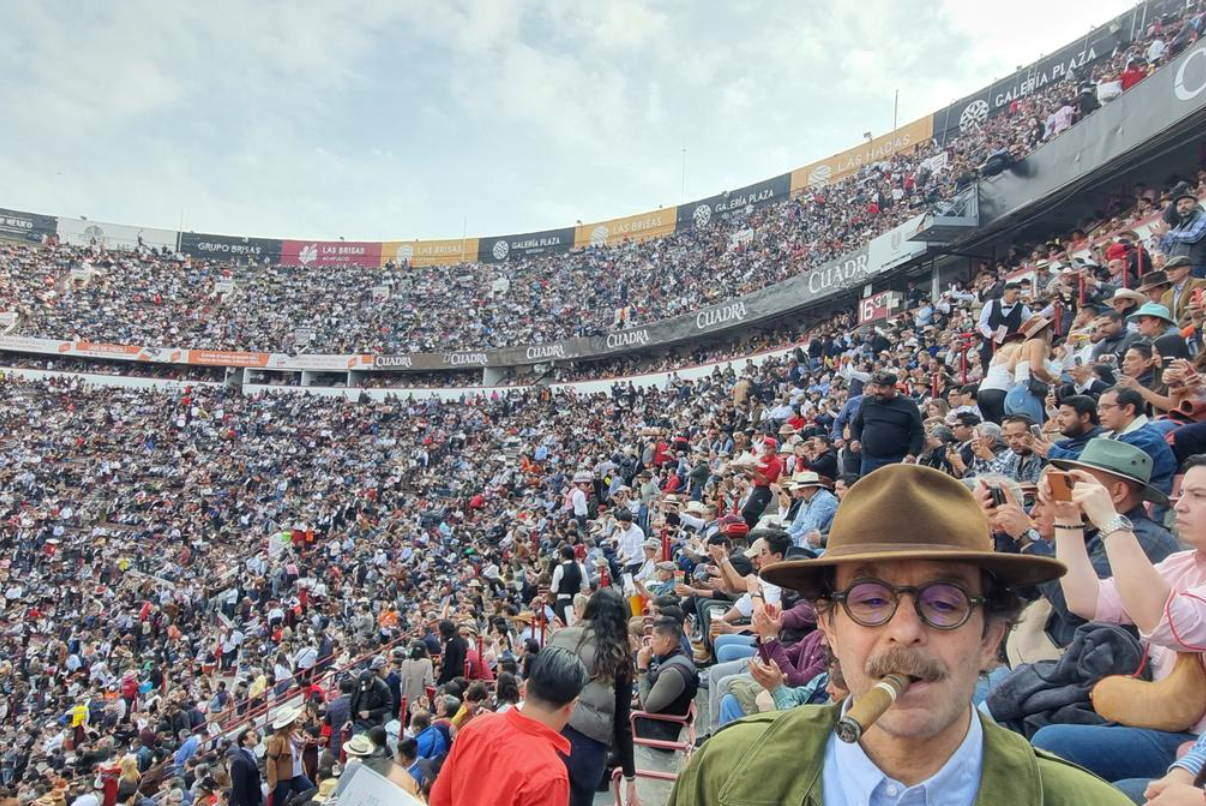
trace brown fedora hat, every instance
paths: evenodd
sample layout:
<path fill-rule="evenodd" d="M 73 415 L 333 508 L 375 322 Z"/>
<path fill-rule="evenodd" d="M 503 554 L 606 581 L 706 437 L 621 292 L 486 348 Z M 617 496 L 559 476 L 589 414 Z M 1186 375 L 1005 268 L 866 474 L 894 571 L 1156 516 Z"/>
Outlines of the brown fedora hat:
<path fill-rule="evenodd" d="M 762 578 L 775 585 L 800 591 L 809 597 L 819 595 L 824 573 L 840 564 L 911 560 L 930 560 L 964 562 L 976 565 L 991 573 L 1001 583 L 1010 588 L 1024 587 L 1058 578 L 1066 572 L 1064 564 L 1053 558 L 994 552 L 988 521 L 974 495 L 961 483 L 945 473 L 919 465 L 896 464 L 882 468 L 855 483 L 839 507 L 831 528 L 826 552 L 817 559 L 790 560 L 772 564 L 761 571 Z"/>

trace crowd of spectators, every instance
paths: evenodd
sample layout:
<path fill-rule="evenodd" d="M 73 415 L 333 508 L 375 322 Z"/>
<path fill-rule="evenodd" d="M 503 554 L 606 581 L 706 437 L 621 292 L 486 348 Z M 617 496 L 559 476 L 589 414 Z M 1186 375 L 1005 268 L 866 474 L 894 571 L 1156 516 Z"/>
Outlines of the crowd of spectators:
<path fill-rule="evenodd" d="M 1011 164 L 1093 111 L 1099 96 L 1107 101 L 1180 52 L 1180 26 L 1171 36 L 1158 25 L 1082 75 L 1071 74 L 1016 100 L 1006 111 L 944 142 L 922 142 L 916 151 L 864 166 L 849 178 L 759 208 L 730 211 L 702 227 L 647 241 L 581 249 L 567 254 L 515 259 L 500 265 L 471 263 L 431 267 L 350 267 L 338 270 L 264 265 L 235 266 L 150 252 L 116 252 L 59 245 L 51 249 L 7 248 L 0 254 L 0 302 L 21 313 L 20 334 L 141 345 L 253 351 L 342 353 L 365 352 L 395 353 L 498 348 L 589 335 L 675 316 L 776 283 L 859 247 L 869 239 L 934 206 L 974 180 L 975 176 Z M 1201 16 L 1188 13 L 1182 26 L 1196 36 Z M 1154 41 L 1169 43 L 1152 56 Z M 380 299 L 377 288 L 388 287 L 388 299 Z"/>
<path fill-rule="evenodd" d="M 1081 764 L 1142 801 L 1192 789 L 1206 754 L 1197 718 L 1144 723 L 1132 708 L 1098 714 L 1088 692 L 1110 673 L 1170 681 L 1178 654 L 1200 655 L 1206 482 L 1206 353 L 1200 349 L 1203 322 L 1200 175 L 1159 192 L 1140 187 L 1093 228 L 1016 253 L 935 296 L 910 288 L 910 310 L 873 328 L 855 329 L 848 312 L 806 332 L 786 355 L 715 366 L 707 376 L 650 389 L 619 382 L 605 395 L 535 388 L 445 402 L 408 396 L 352 401 L 283 393 L 250 396 L 220 385 L 137 391 L 55 380 L 0 379 L 0 798 L 23 804 L 91 806 L 111 774 L 121 803 L 257 805 L 248 790 L 265 782 L 277 798 L 322 803 L 346 763 L 363 763 L 433 804 L 473 779 L 440 770 L 478 735 L 521 704 L 519 684 L 572 650 L 589 675 L 563 730 L 570 804 L 587 804 L 613 764 L 630 781 L 636 772 L 629 709 L 684 717 L 704 687 L 700 737 L 741 716 L 843 698 L 847 684 L 817 625 L 815 602 L 758 578 L 757 569 L 785 559 L 823 557 L 839 503 L 861 477 L 898 462 L 922 464 L 961 480 L 977 494 L 998 552 L 1057 555 L 1076 573 L 1029 589 L 1026 615 L 975 696 L 982 712 L 1041 747 Z M 168 294 L 162 266 L 123 287 L 139 300 L 138 317 L 100 276 L 44 307 L 26 305 L 21 320 L 109 341 L 219 339 L 199 346 L 277 349 L 292 331 L 256 318 L 202 321 L 182 312 L 194 285 L 183 280 Z M 59 285 L 42 252 L 8 251 L 7 292 L 30 303 L 17 279 L 43 276 L 42 291 Z M 567 260 L 616 260 L 686 248 L 675 238 Z M 800 225 L 804 200 L 754 214 Z M 1053 469 L 1072 473 L 1073 501 L 1053 499 Z M 1147 214 L 1161 217 L 1146 245 L 1125 232 Z M 638 734 L 674 739 L 679 730 L 638 720 Z M 1206 708 L 1206 679 L 1177 694 Z M 319 345 L 337 330 L 314 327 Z M 72 306 L 92 294 L 90 315 Z M 1084 255 L 1095 235 L 1113 235 Z"/>

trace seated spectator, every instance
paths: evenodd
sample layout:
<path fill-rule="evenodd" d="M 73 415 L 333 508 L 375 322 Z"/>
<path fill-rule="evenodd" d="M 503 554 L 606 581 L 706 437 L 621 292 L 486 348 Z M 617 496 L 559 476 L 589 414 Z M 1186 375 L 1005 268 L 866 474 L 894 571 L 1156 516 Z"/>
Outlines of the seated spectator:
<path fill-rule="evenodd" d="M 1026 415 L 1008 415 L 1003 419 L 1002 434 L 1009 448 L 1005 451 L 995 454 L 989 459 L 984 459 L 981 452 L 977 452 L 969 473 L 974 476 L 989 473 L 999 473 L 1019 482 L 1033 483 L 1037 481 L 1045 464 L 1043 458 L 1033 450 L 1031 426 L 1035 425 L 1034 421 Z"/>
<path fill-rule="evenodd" d="M 1177 653 L 1200 654 L 1206 638 L 1201 625 L 1206 624 L 1206 577 L 1202 546 L 1206 531 L 1206 457 L 1193 457 L 1189 462 L 1175 509 L 1181 541 L 1192 548 L 1172 555 L 1156 565 L 1149 560 L 1128 519 L 1117 511 L 1108 488 L 1087 471 L 1072 470 L 1075 481 L 1072 503 L 1052 502 L 1057 530 L 1056 555 L 1069 569 L 1061 584 L 1070 611 L 1085 619 L 1120 624 L 1133 624 L 1147 640 L 1154 680 L 1159 681 L 1171 672 Z M 1116 725 L 1053 725 L 1042 728 L 1033 737 L 1034 746 L 1052 752 L 1112 781 L 1137 778 L 1152 779 L 1162 776 L 1174 761 L 1179 745 L 1195 739 L 1206 726 L 1201 719 L 1184 731 L 1164 731 Z M 1084 539 L 1084 519 L 1099 530 L 1114 576 L 1109 579 L 1099 579 Z M 1044 483 L 1039 490 L 1042 500 L 1051 501 L 1050 490 Z"/>
<path fill-rule="evenodd" d="M 816 472 L 806 471 L 801 473 L 794 474 L 785 486 L 790 495 L 800 502 L 794 518 L 787 527 L 787 534 L 793 544 L 815 550 L 822 549 L 825 544 L 832 521 L 838 507 L 838 501 L 829 488 L 830 482 L 820 477 Z"/>
<path fill-rule="evenodd" d="M 682 624 L 670 616 L 661 616 L 654 621 L 649 644 L 637 651 L 636 660 L 639 705 L 642 711 L 675 716 L 686 716 L 698 690 L 698 675 L 692 657 L 682 649 Z M 676 741 L 682 728 L 677 724 L 639 718 L 636 722 L 636 736 L 669 741 Z"/>
<path fill-rule="evenodd" d="M 1087 395 L 1072 395 L 1059 398 L 1058 412 L 1054 419 L 1063 438 L 1053 443 L 1044 437 L 1032 439 L 1032 444 L 1035 452 L 1049 461 L 1057 459 L 1076 459 L 1089 441 L 1105 434 L 1098 417 L 1096 400 Z"/>
<path fill-rule="evenodd" d="M 1152 460 L 1151 484 L 1167 496 L 1171 492 L 1173 475 L 1176 469 L 1176 459 L 1160 431 L 1152 427 L 1143 411 L 1145 406 L 1144 398 L 1132 389 L 1115 386 L 1103 393 L 1098 403 L 1098 411 L 1102 427 L 1108 432 L 1106 436 L 1137 446 L 1146 452 Z"/>
<path fill-rule="evenodd" d="M 431 712 L 423 710 L 419 710 L 412 715 L 410 729 L 417 743 L 417 752 L 418 758 L 432 759 L 437 758 L 447 752 L 448 748 L 444 732 L 434 725 Z"/>
<path fill-rule="evenodd" d="M 1055 459 L 1051 466 L 1063 470 L 1078 469 L 1088 473 L 1107 489 L 1115 509 L 1130 519 L 1133 531 L 1146 556 L 1153 562 L 1159 562 L 1182 548 L 1180 542 L 1168 531 L 1149 517 L 1145 503 L 1167 506 L 1168 497 L 1150 485 L 1151 459 L 1140 448 L 1114 440 L 1098 438 L 1091 441 L 1077 460 Z M 1035 504 L 1028 517 L 1013 494 L 1007 492 L 1007 504 L 994 508 L 984 492 L 977 493 L 996 533 L 1008 536 L 1009 544 L 997 541 L 998 549 L 1027 554 L 1054 555 L 1055 523 L 1052 503 L 1041 501 Z M 1085 620 L 1069 610 L 1062 589 L 1057 582 L 1039 584 L 1037 591 L 1052 610 L 1043 630 L 1057 648 L 1067 646 L 1076 630 Z M 1086 533 L 1086 549 L 1098 577 L 1105 580 L 1113 574 L 1103 540 L 1097 529 L 1089 524 Z"/>

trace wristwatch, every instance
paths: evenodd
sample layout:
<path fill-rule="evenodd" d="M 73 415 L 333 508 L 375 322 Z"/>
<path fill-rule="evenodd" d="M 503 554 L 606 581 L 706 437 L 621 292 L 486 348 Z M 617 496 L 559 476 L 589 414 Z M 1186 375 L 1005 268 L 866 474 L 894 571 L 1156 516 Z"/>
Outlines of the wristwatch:
<path fill-rule="evenodd" d="M 1117 532 L 1124 531 L 1133 532 L 1133 524 L 1128 518 L 1120 514 L 1115 514 L 1112 518 L 1103 525 L 1099 530 L 1099 537 L 1103 539 Z"/>

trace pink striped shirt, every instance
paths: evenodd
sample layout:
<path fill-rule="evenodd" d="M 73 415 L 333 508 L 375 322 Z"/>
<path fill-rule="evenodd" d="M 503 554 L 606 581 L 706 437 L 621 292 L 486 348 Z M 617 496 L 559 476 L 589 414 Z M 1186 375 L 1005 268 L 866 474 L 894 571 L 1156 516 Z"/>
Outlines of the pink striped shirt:
<path fill-rule="evenodd" d="M 1193 549 L 1172 554 L 1154 567 L 1172 588 L 1161 619 L 1150 633 L 1141 632 L 1141 638 L 1150 645 L 1150 660 L 1153 665 L 1153 679 L 1160 679 L 1170 674 L 1177 652 L 1206 652 L 1206 555 Z M 1126 613 L 1114 579 L 1100 580 L 1095 616 L 1093 620 L 1118 624 L 1133 624 L 1133 619 Z M 1202 716 L 1191 732 L 1199 734 L 1206 732 L 1206 715 Z"/>

